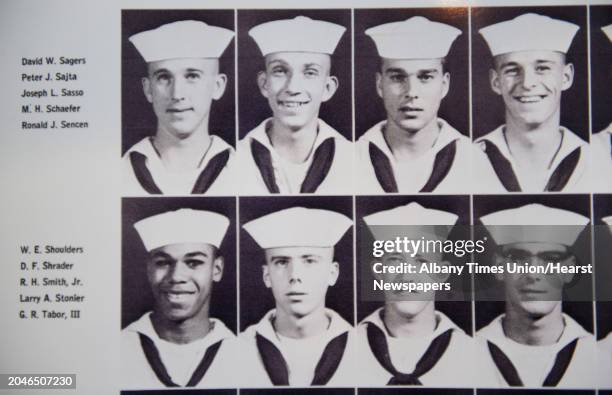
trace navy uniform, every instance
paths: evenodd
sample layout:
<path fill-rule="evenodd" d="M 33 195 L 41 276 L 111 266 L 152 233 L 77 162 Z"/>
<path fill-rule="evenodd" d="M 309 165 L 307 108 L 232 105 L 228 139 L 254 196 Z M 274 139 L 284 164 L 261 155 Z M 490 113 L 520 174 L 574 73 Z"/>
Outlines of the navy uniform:
<path fill-rule="evenodd" d="M 595 359 L 596 343 L 593 335 L 587 331 L 568 315 L 564 314 L 563 319 L 565 326 L 562 336 L 552 345 L 536 346 L 521 344 L 505 336 L 502 324 L 505 315 L 499 316 L 476 334 L 481 352 L 488 356 L 488 365 L 493 369 L 487 369 L 488 374 L 482 376 L 486 386 L 495 387 L 514 387 L 518 386 L 531 387 L 590 388 L 595 386 L 596 378 Z"/>
<path fill-rule="evenodd" d="M 195 194 L 228 195 L 235 193 L 234 164 L 235 149 L 219 137 L 211 135 L 209 145 L 201 147 L 201 158 L 193 169 L 178 171 L 169 169 L 162 160 L 161 155 L 154 145 L 154 137 L 146 137 L 131 147 L 122 158 L 123 196 L 139 196 L 152 194 L 179 195 Z M 209 25 L 200 21 L 179 21 L 163 25 L 155 29 L 134 34 L 129 39 L 147 63 L 170 60 L 193 59 L 219 59 L 235 35 L 231 30 Z M 172 98 L 170 99 L 180 104 L 182 98 Z M 197 111 L 204 110 L 197 107 Z"/>
<path fill-rule="evenodd" d="M 537 172 L 527 164 L 519 163 L 513 155 L 508 145 L 506 137 L 506 125 L 502 125 L 493 131 L 475 140 L 475 150 L 473 162 L 475 189 L 480 193 L 527 192 L 590 192 L 590 150 L 587 143 L 566 127 L 560 126 L 561 142 L 545 172 Z M 532 13 L 527 13 L 510 20 L 490 25 L 479 30 L 494 57 L 503 55 L 528 51 L 547 51 L 566 54 L 579 27 L 575 24 Z"/>
<path fill-rule="evenodd" d="M 385 137 L 386 121 L 380 122 L 370 128 L 357 142 L 357 189 L 361 194 L 384 193 L 412 193 L 423 192 L 446 193 L 466 193 L 466 181 L 470 175 L 471 147 L 470 140 L 441 118 L 436 118 L 439 133 L 433 145 L 424 153 L 418 157 L 409 161 L 397 161 Z M 404 21 L 388 23 L 370 28 L 365 32 L 375 43 L 380 58 L 408 60 L 441 59 L 446 57 L 454 40 L 461 34 L 460 30 L 445 24 L 431 21 L 421 16 L 416 16 Z M 427 45 L 422 45 L 422 35 L 428 36 Z"/>
<path fill-rule="evenodd" d="M 476 380 L 475 364 L 466 363 L 466 356 L 473 355 L 475 350 L 473 339 L 441 312 L 436 311 L 436 329 L 430 334 L 413 338 L 398 338 L 391 335 L 384 324 L 382 315 L 384 310 L 380 308 L 363 320 L 358 326 L 359 376 L 360 385 L 365 386 L 400 385 L 413 385 L 429 387 L 473 387 Z"/>
<path fill-rule="evenodd" d="M 488 368 L 483 371 L 482 377 L 486 386 L 495 387 L 541 387 L 586 388 L 593 387 L 596 380 L 596 342 L 594 336 L 567 314 L 563 314 L 559 317 L 563 324 L 562 334 L 553 344 L 533 345 L 520 343 L 506 336 L 504 325 L 506 314 L 502 314 L 476 333 L 481 353 L 486 356 Z M 500 246 L 524 243 L 536 243 L 559 244 L 570 248 L 590 219 L 570 211 L 549 207 L 539 204 L 530 204 L 517 208 L 502 210 L 481 217 L 481 221 L 488 229 L 496 244 Z M 539 290 L 547 279 L 540 277 L 532 280 L 533 287 Z M 560 225 L 556 228 L 549 227 L 543 231 L 543 225 Z M 554 318 L 545 317 L 540 319 L 550 321 Z M 510 302 L 506 300 L 506 310 Z M 556 314 L 554 309 L 550 314 Z"/>
<path fill-rule="evenodd" d="M 152 325 L 149 312 L 131 324 L 123 330 L 121 336 L 122 370 L 122 389 L 145 389 L 167 387 L 227 388 L 235 386 L 232 372 L 236 365 L 238 351 L 235 335 L 219 319 L 211 318 L 211 331 L 203 338 L 188 344 L 175 344 L 160 338 Z"/>
<path fill-rule="evenodd" d="M 392 335 L 385 322 L 385 307 L 376 310 L 362 321 L 357 327 L 359 360 L 359 386 L 410 385 L 432 387 L 475 387 L 477 368 L 475 363 L 467 363 L 465 355 L 474 356 L 474 340 L 444 314 L 436 310 L 424 308 L 420 311 L 421 317 L 405 317 L 406 321 L 432 318 L 434 325 L 432 331 L 421 335 L 397 337 Z M 420 239 L 445 241 L 458 218 L 456 214 L 424 207 L 417 203 L 412 202 L 407 205 L 377 212 L 363 218 L 376 240 L 393 240 L 399 237 L 408 237 L 416 240 Z M 392 303 L 410 303 L 410 297 L 402 296 L 396 301 L 397 295 L 385 295 L 385 302 L 390 308 Z M 427 282 L 433 280 L 426 274 L 401 278 L 402 281 Z M 426 297 L 425 293 L 418 297 L 418 303 L 434 303 L 435 296 Z M 399 315 L 402 320 L 401 306 L 398 306 Z M 398 280 L 394 274 L 393 280 Z"/>
<path fill-rule="evenodd" d="M 147 137 L 132 146 L 126 153 L 122 159 L 124 196 L 140 196 L 150 194 L 179 195 L 196 194 L 219 195 L 230 195 L 235 193 L 235 189 L 234 148 L 227 143 L 220 137 L 211 135 L 212 142 L 197 168 L 188 171 L 174 172 L 166 168 L 154 146 L 151 137 Z"/>
<path fill-rule="evenodd" d="M 243 366 L 242 377 L 245 386 L 254 387 L 264 387 L 286 385 L 301 387 L 320 385 L 335 387 L 353 387 L 355 379 L 353 365 L 355 359 L 353 327 L 335 311 L 326 308 L 326 314 L 330 323 L 326 331 L 319 335 L 303 339 L 293 339 L 279 335 L 275 330 L 274 323 L 276 312 L 273 308 L 259 322 L 248 327 L 239 337 L 240 352 Z"/>
<path fill-rule="evenodd" d="M 276 300 L 277 308 L 271 310 L 257 323 L 250 326 L 239 335 L 239 341 L 243 366 L 241 374 L 245 387 L 291 386 L 304 387 L 314 385 L 353 387 L 355 378 L 354 364 L 354 328 L 336 312 L 326 307 L 322 313 L 328 322 L 327 328 L 318 333 L 300 338 L 293 338 L 283 335 L 277 331 L 276 321 L 279 313 L 279 302 Z M 334 211 L 294 207 L 260 217 L 244 225 L 245 229 L 262 249 L 281 248 L 285 251 L 289 248 L 296 248 L 300 249 L 314 247 L 333 248 L 352 224 L 350 219 Z M 314 288 L 320 289 L 320 282 L 329 283 L 327 278 L 300 277 L 294 275 L 287 282 L 290 290 L 292 284 L 302 290 L 307 290 L 311 297 L 317 292 Z M 325 294 L 318 294 L 314 297 L 322 297 L 324 302 Z M 275 283 L 267 286 L 273 288 Z M 318 265 L 326 264 L 320 261 Z M 308 269 L 302 268 L 302 273 Z M 319 284 L 311 287 L 315 283 Z"/>
<path fill-rule="evenodd" d="M 352 143 L 341 134 L 321 119 L 317 119 L 317 133 L 308 157 L 302 163 L 294 163 L 282 157 L 274 147 L 268 134 L 273 124 L 272 118 L 268 118 L 246 135 L 238 144 L 238 152 L 240 167 L 240 192 L 245 195 L 314 193 L 331 195 L 344 194 L 351 194 L 353 190 L 352 168 L 354 152 Z M 252 28 L 249 33 L 256 43 L 264 57 L 270 54 L 296 52 L 332 55 L 346 29 L 339 25 L 302 16 L 291 19 L 279 20 L 263 23 Z M 285 96 L 296 97 L 301 92 L 291 91 Z M 308 32 L 305 36 L 299 32 Z"/>
<path fill-rule="evenodd" d="M 238 150 L 240 154 L 241 194 L 258 195 L 273 193 L 289 194 L 308 193 L 326 194 L 331 195 L 352 193 L 352 182 L 353 144 L 329 125 L 322 120 L 318 118 L 318 132 L 311 153 L 304 163 L 292 164 L 285 161 L 275 150 L 266 131 L 270 126 L 272 118 L 268 118 L 245 136 L 238 144 Z"/>
<path fill-rule="evenodd" d="M 236 337 L 220 319 L 208 317 L 209 329 L 205 336 L 187 343 L 175 343 L 160 337 L 152 322 L 152 312 L 148 312 L 121 331 L 121 343 L 122 389 L 145 389 L 169 387 L 187 387 L 228 388 L 235 387 L 235 378 L 231 371 L 236 367 L 238 353 Z M 165 246 L 187 243 L 206 243 L 218 249 L 227 231 L 230 222 L 228 218 L 218 213 L 200 210 L 182 209 L 154 215 L 138 221 L 134 225 L 148 253 Z M 186 278 L 171 279 L 180 289 L 189 290 Z M 162 285 L 162 290 L 175 285 Z M 209 293 L 213 283 L 207 285 Z"/>
<path fill-rule="evenodd" d="M 588 173 L 589 165 L 590 150 L 587 143 L 567 128 L 560 126 L 560 130 L 563 135 L 561 145 L 556 153 L 545 177 L 540 183 L 541 188 L 531 189 L 523 181 L 530 173 L 528 168 L 524 168 L 514 159 L 506 142 L 504 134 L 505 124 L 475 141 L 476 147 L 473 160 L 474 178 L 477 182 L 474 187 L 482 193 L 527 192 L 557 191 L 572 192 L 587 192 L 591 189 L 590 178 Z"/>

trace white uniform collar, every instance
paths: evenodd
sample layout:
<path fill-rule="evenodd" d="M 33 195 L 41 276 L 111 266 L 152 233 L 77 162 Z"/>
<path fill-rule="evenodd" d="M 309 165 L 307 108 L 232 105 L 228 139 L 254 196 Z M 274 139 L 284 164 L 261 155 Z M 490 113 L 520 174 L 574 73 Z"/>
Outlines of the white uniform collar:
<path fill-rule="evenodd" d="M 266 131 L 270 122 L 272 121 L 272 118 L 268 118 L 251 131 L 244 137 L 247 139 L 252 139 L 258 141 L 268 149 L 272 153 L 276 156 L 276 152 Z M 311 152 L 313 152 L 325 141 L 329 138 L 342 139 L 342 140 L 346 139 L 342 135 L 322 120 L 318 118 L 318 132 Z"/>
<path fill-rule="evenodd" d="M 154 146 L 152 137 L 146 137 L 131 147 L 126 153 L 127 156 L 132 152 L 137 152 L 143 154 L 147 159 L 149 165 L 153 163 L 163 167 L 160 156 Z M 212 140 L 210 146 L 205 154 L 206 157 L 202 160 L 197 169 L 200 171 L 205 167 L 209 160 L 219 153 L 229 148 L 231 152 L 234 148 L 221 138 L 215 135 L 210 135 Z"/>
<path fill-rule="evenodd" d="M 152 312 L 148 312 L 124 329 L 131 332 L 142 334 L 150 338 L 154 343 L 163 342 L 167 342 L 167 341 L 159 337 L 152 324 L 151 317 Z M 206 336 L 202 340 L 206 340 L 205 344 L 212 344 L 224 339 L 233 338 L 234 335 L 221 320 L 210 317 L 212 328 Z"/>
<path fill-rule="evenodd" d="M 577 148 L 589 145 L 570 130 L 560 125 L 560 129 L 562 133 L 562 139 L 561 146 L 554 159 L 550 167 L 551 170 L 556 169 L 560 162 Z M 493 131 L 477 139 L 475 143 L 481 143 L 485 140 L 489 141 L 497 147 L 503 156 L 515 166 L 514 159 L 511 154 L 504 135 L 505 125 L 501 125 Z"/>
<path fill-rule="evenodd" d="M 437 118 L 437 122 L 439 126 L 440 132 L 434 144 L 428 152 L 434 155 L 436 154 L 450 143 L 462 137 L 463 135 L 441 118 Z M 378 123 L 372 127 L 361 136 L 359 140 L 369 141 L 378 147 L 389 159 L 394 160 L 393 154 L 384 137 L 383 129 L 387 122 L 386 120 Z"/>
<path fill-rule="evenodd" d="M 278 335 L 273 326 L 273 322 L 276 316 L 276 309 L 272 309 L 264 315 L 264 317 L 256 324 L 254 326 L 255 331 L 259 334 L 272 342 L 276 346 L 280 348 L 280 343 Z M 334 338 L 348 331 L 352 330 L 352 326 L 336 312 L 327 308 L 325 310 L 325 315 L 330 319 L 330 323 L 325 335 L 330 339 Z"/>
<path fill-rule="evenodd" d="M 436 310 L 435 314 L 437 325 L 433 333 L 428 336 L 433 338 L 445 332 L 450 329 L 454 331 L 459 331 L 463 333 L 464 331 L 460 328 L 449 318 L 441 312 Z M 384 323 L 382 319 L 382 313 L 385 309 L 381 307 L 368 316 L 363 320 L 361 324 L 365 324 L 370 323 L 375 325 L 384 332 L 386 336 L 390 336 Z"/>
<path fill-rule="evenodd" d="M 562 314 L 565 327 L 560 338 L 555 345 L 555 349 L 559 350 L 576 339 L 593 336 L 588 332 L 570 316 L 566 314 Z M 516 343 L 514 340 L 506 337 L 503 329 L 502 322 L 505 314 L 502 314 L 494 319 L 492 322 L 478 331 L 478 335 L 500 346 L 505 342 Z"/>

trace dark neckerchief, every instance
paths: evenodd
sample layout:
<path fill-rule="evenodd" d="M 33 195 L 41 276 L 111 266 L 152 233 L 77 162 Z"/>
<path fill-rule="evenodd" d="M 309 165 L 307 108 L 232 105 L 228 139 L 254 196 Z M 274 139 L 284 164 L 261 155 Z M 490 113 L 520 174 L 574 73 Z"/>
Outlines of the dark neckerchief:
<path fill-rule="evenodd" d="M 314 193 L 324 180 L 329 172 L 334 159 L 335 151 L 335 139 L 330 137 L 321 143 L 316 149 L 313 155 L 313 159 L 300 188 L 300 193 Z M 274 173 L 271 154 L 267 147 L 255 139 L 251 139 L 250 149 L 255 163 L 269 192 L 275 194 L 280 192 Z"/>
<path fill-rule="evenodd" d="M 166 369 L 161 359 L 158 351 L 154 343 L 150 338 L 139 332 L 140 341 L 143 351 L 148 362 L 158 379 L 167 387 L 180 387 L 179 385 L 173 382 Z M 221 346 L 222 340 L 221 340 L 208 347 L 201 361 L 196 368 L 186 386 L 187 387 L 193 387 L 201 381 L 211 365 Z"/>
<path fill-rule="evenodd" d="M 557 386 L 569 366 L 577 344 L 578 340 L 577 338 L 565 346 L 558 352 L 553 366 L 543 382 L 542 386 L 547 387 L 552 387 Z M 499 371 L 508 385 L 513 387 L 518 386 L 524 386 L 517 370 L 510 360 L 500 348 L 490 341 L 487 341 L 488 348 L 493 360 Z"/>
<path fill-rule="evenodd" d="M 372 323 L 367 323 L 367 329 L 368 343 L 373 354 L 381 366 L 389 373 L 393 376 L 386 385 L 422 385 L 420 377 L 430 371 L 438 362 L 450 344 L 452 333 L 452 328 L 435 337 L 417 363 L 413 372 L 408 374 L 399 372 L 392 364 L 389 352 L 388 344 L 384 333 L 379 327 Z M 405 351 L 410 353 L 410 350 Z"/>
<path fill-rule="evenodd" d="M 193 187 L 191 194 L 203 194 L 209 189 L 228 162 L 230 154 L 229 148 L 216 154 L 207 164 L 198 177 Z M 138 181 L 143 189 L 150 194 L 164 194 L 156 184 L 151 173 L 146 165 L 146 156 L 140 152 L 132 151 L 129 156 L 134 173 Z"/>
<path fill-rule="evenodd" d="M 454 140 L 437 152 L 435 157 L 432 171 L 427 181 L 419 192 L 432 192 L 444 179 L 449 173 L 454 161 L 456 153 L 456 144 L 457 140 Z M 395 193 L 399 192 L 398 186 L 395 179 L 391 163 L 386 154 L 378 147 L 370 141 L 369 146 L 369 156 L 374 169 L 375 174 L 378 181 L 383 190 L 388 193 Z"/>
<path fill-rule="evenodd" d="M 517 177 L 512 168 L 510 161 L 505 158 L 497 146 L 490 141 L 484 139 L 485 148 L 485 152 L 498 178 L 506 190 L 510 192 L 520 192 L 522 191 Z M 559 163 L 551 175 L 544 189 L 547 192 L 555 192 L 562 191 L 567 184 L 579 162 L 581 154 L 581 147 L 577 147 Z"/>
<path fill-rule="evenodd" d="M 328 383 L 336 371 L 342 359 L 347 344 L 348 336 L 348 332 L 344 332 L 331 340 L 325 348 L 315 368 L 314 375 L 311 385 L 324 385 Z M 265 369 L 273 385 L 289 385 L 289 373 L 287 364 L 280 350 L 269 340 L 256 332 L 256 342 L 257 348 Z"/>

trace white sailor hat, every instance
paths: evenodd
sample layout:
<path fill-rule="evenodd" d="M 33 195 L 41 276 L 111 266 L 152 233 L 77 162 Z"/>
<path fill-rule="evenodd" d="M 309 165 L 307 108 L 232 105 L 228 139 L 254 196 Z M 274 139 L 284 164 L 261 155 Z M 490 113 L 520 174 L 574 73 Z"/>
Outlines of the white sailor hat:
<path fill-rule="evenodd" d="M 171 211 L 149 217 L 135 223 L 134 226 L 141 238 L 146 248 L 149 252 L 157 248 L 171 244 L 184 243 L 206 243 L 219 248 L 229 226 L 229 219 L 222 215 L 214 212 L 188 209 L 180 209 L 176 211 Z"/>
<path fill-rule="evenodd" d="M 612 216 L 606 216 L 608 217 L 604 217 L 601 219 L 607 226 L 609 231 L 612 233 Z"/>
<path fill-rule="evenodd" d="M 320 209 L 312 209 L 300 207 L 294 207 L 269 214 L 248 222 L 243 227 L 253 238 L 262 249 L 281 247 L 332 247 L 337 243 L 352 224 L 352 220 L 342 214 L 332 211 Z"/>
<path fill-rule="evenodd" d="M 612 41 L 612 24 L 606 26 L 601 28 L 602 30 L 606 35 L 609 40 Z"/>
<path fill-rule="evenodd" d="M 209 25 L 201 21 L 185 20 L 162 25 L 155 29 L 142 32 L 132 35 L 129 39 L 133 44 L 146 62 L 151 62 L 169 59 L 182 58 L 219 58 L 227 47 L 234 35 L 233 31 L 223 28 Z"/>
<path fill-rule="evenodd" d="M 447 55 L 453 42 L 462 32 L 458 29 L 449 25 L 429 20 L 421 16 L 414 16 L 404 21 L 388 23 L 367 29 L 365 33 L 373 39 L 380 57 L 392 59 L 424 59 L 443 58 Z"/>
<path fill-rule="evenodd" d="M 391 239 L 397 236 L 404 237 L 415 237 L 419 238 L 422 236 L 445 240 L 448 236 L 448 234 L 459 217 L 455 214 L 440 210 L 426 208 L 415 202 L 409 204 L 378 212 L 364 217 L 364 220 L 376 238 L 382 240 Z"/>
<path fill-rule="evenodd" d="M 273 53 L 282 52 L 307 52 L 322 53 L 332 55 L 340 39 L 346 28 L 337 24 L 319 20 L 315 20 L 303 16 L 299 16 L 292 19 L 277 20 L 264 23 L 256 26 L 249 30 L 249 34 L 256 42 L 263 56 Z"/>
<path fill-rule="evenodd" d="M 501 245 L 524 242 L 538 242 L 562 244 L 566 246 L 572 246 L 585 226 L 590 222 L 588 218 L 573 212 L 561 209 L 548 207 L 541 204 L 529 204 L 518 208 L 503 210 L 486 215 L 480 218 L 493 238 L 497 245 Z"/>
<path fill-rule="evenodd" d="M 512 52 L 534 50 L 549 50 L 563 53 L 567 53 L 574 36 L 579 29 L 578 25 L 568 22 L 533 13 L 527 13 L 510 20 L 494 24 L 481 29 L 479 31 L 486 41 L 491 51 L 493 56 Z"/>

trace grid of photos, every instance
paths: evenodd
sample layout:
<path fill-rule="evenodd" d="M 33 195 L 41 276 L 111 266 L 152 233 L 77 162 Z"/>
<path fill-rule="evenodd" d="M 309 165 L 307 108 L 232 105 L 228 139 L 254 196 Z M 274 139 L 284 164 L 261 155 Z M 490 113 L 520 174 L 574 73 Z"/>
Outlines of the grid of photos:
<path fill-rule="evenodd" d="M 612 5 L 564 6 L 400 8 L 122 10 L 122 207 L 121 394 L 213 393 L 218 394 L 502 394 L 612 394 L 612 122 L 609 109 L 612 80 Z M 445 248 L 432 251 L 400 248 L 400 236 Z M 494 271 L 497 263 L 515 261 L 513 270 Z M 542 274 L 548 263 L 557 262 L 557 274 Z M 411 271 L 411 264 L 432 268 L 424 273 Z M 394 282 L 426 289 L 386 287 Z M 371 284 L 385 284 L 375 293 Z"/>

